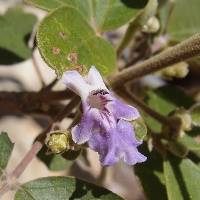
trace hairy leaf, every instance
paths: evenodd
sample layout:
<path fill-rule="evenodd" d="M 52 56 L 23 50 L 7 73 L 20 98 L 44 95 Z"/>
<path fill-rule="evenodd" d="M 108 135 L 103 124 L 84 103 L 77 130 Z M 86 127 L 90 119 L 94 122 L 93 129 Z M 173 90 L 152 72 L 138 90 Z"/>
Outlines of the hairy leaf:
<path fill-rule="evenodd" d="M 173 199 L 180 200 L 186 200 L 184 199 L 193 200 L 198 200 L 200 197 L 199 183 L 200 177 L 200 168 L 191 161 L 192 160 L 186 159 L 179 159 L 175 157 L 170 156 L 164 163 L 164 170 L 166 183 L 168 199 L 171 200 L 175 200 Z"/>
<path fill-rule="evenodd" d="M 95 27 L 96 31 L 101 32 L 115 29 L 125 24 L 134 18 L 138 13 L 138 12 L 144 8 L 148 1 L 149 0 L 133 0 L 135 1 L 127 0 L 72 0 L 61 0 L 59 1 L 55 0 L 51 0 L 47 2 L 46 0 L 26 0 L 26 2 L 32 4 L 45 10 L 50 11 L 54 9 L 62 6 L 66 6 L 76 8 L 89 23 Z"/>
<path fill-rule="evenodd" d="M 170 37 L 170 39 L 176 41 L 180 41 L 187 38 L 200 31 L 199 16 L 200 18 L 199 7 L 199 0 L 189 0 L 191 1 L 185 0 L 177 0 L 173 2 L 175 3 L 174 8 L 172 12 L 172 14 L 169 20 L 168 29 L 168 33 Z"/>
<path fill-rule="evenodd" d="M 144 8 L 148 1 L 149 0 L 133 0 L 135 1 L 129 0 L 96 0 L 95 3 L 95 17 L 97 29 L 99 31 L 106 31 L 115 29 L 125 24 L 136 17 L 140 10 L 141 12 L 142 8 Z"/>
<path fill-rule="evenodd" d="M 90 199 L 97 200 L 121 200 L 121 198 L 113 193 L 107 190 L 89 183 L 70 177 L 46 177 L 48 178 L 43 178 L 39 179 L 26 183 L 21 186 L 21 189 L 18 190 L 15 196 L 15 200 L 63 200 L 67 199 L 71 200 L 75 199 L 86 200 L 92 200 Z"/>
<path fill-rule="evenodd" d="M 14 145 L 9 138 L 7 134 L 8 133 L 2 132 L 0 135 L 0 169 L 5 169 L 7 165 L 9 158 L 13 149 Z M 0 173 L 1 175 L 1 170 Z"/>
<path fill-rule="evenodd" d="M 3 16 L 0 16 L 0 64 L 10 64 L 21 61 L 30 57 L 31 57 L 31 50 L 27 45 L 27 39 L 28 39 L 31 32 L 36 21 L 36 17 L 34 15 L 23 12 L 21 9 L 17 8 L 13 8 L 8 10 Z"/>
<path fill-rule="evenodd" d="M 111 72 L 115 67 L 116 56 L 114 50 L 111 45 L 101 38 L 97 36 L 93 30 L 90 26 L 82 17 L 76 9 L 68 7 L 63 7 L 56 10 L 46 17 L 42 22 L 39 27 L 37 35 L 38 46 L 41 53 L 43 57 L 47 63 L 50 67 L 56 70 L 57 74 L 62 75 L 63 72 L 69 70 L 77 70 L 81 73 L 84 73 L 86 69 L 90 68 L 91 65 L 95 65 L 102 74 L 107 74 Z"/>

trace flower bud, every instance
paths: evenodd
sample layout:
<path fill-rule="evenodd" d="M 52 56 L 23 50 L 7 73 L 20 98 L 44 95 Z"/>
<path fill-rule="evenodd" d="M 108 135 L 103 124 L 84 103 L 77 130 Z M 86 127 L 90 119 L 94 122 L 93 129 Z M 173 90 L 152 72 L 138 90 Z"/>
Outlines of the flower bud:
<path fill-rule="evenodd" d="M 172 65 L 162 70 L 161 69 L 161 74 L 164 78 L 168 79 L 177 78 L 182 78 L 186 77 L 189 72 L 188 65 L 186 62 L 181 62 L 179 63 L 178 63 L 174 65 Z"/>
<path fill-rule="evenodd" d="M 59 130 L 57 131 L 53 131 L 49 133 L 45 141 L 46 144 L 48 148 L 52 153 L 57 154 L 64 152 L 66 150 L 70 149 L 70 137 L 71 137 L 69 133 L 66 131 Z"/>
<path fill-rule="evenodd" d="M 192 119 L 190 113 L 186 110 L 182 108 L 178 110 L 174 113 L 174 116 L 180 118 L 181 120 L 181 129 L 184 131 L 190 131 L 192 127 Z"/>
<path fill-rule="evenodd" d="M 153 16 L 151 17 L 150 17 L 145 25 L 143 26 L 142 31 L 146 33 L 154 33 L 158 32 L 158 31 L 160 28 L 160 24 L 158 19 L 154 16 Z"/>

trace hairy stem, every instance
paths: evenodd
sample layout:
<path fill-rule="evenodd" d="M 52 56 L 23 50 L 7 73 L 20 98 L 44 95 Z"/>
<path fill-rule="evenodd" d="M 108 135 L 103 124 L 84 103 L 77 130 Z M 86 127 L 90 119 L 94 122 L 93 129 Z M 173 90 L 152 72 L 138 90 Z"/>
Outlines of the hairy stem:
<path fill-rule="evenodd" d="M 13 171 L 8 176 L 11 180 L 11 178 L 15 178 L 17 179 L 24 171 L 28 165 L 33 159 L 41 149 L 44 144 L 44 139 L 46 138 L 46 134 L 51 130 L 51 128 L 55 122 L 59 122 L 60 121 L 65 117 L 70 114 L 72 110 L 76 107 L 79 102 L 80 101 L 78 96 L 74 96 L 70 102 L 52 121 L 45 130 L 41 133 L 37 139 L 37 140 L 33 145 L 32 147 L 21 161 Z M 9 190 L 9 186 L 6 182 L 5 186 L 4 184 L 0 190 L 0 197 L 6 192 Z"/>
<path fill-rule="evenodd" d="M 148 74 L 152 73 L 181 61 L 183 61 L 192 57 L 200 55 L 200 33 L 197 34 L 182 42 L 148 59 L 141 63 L 139 63 L 129 68 L 125 69 L 114 76 L 110 79 L 111 86 L 115 89 L 115 88 L 119 87 L 128 81 L 130 81 L 139 78 Z"/>
<path fill-rule="evenodd" d="M 15 92 L 0 91 L 0 109 L 2 113 L 12 114 L 19 113 L 28 113 L 47 115 L 51 117 L 56 116 L 63 108 L 63 104 L 57 103 L 56 105 L 55 102 L 63 100 L 70 99 L 71 98 L 73 94 L 72 92 L 68 90 L 58 91 L 49 91 L 43 90 L 39 92 L 31 91 Z"/>
<path fill-rule="evenodd" d="M 28 152 L 19 164 L 13 171 L 11 174 L 11 176 L 17 178 L 21 175 L 28 165 L 41 149 L 43 145 L 43 142 L 39 141 L 36 141 Z M 48 133 L 49 129 L 50 130 L 49 126 L 48 129 L 45 130 L 45 133 Z"/>

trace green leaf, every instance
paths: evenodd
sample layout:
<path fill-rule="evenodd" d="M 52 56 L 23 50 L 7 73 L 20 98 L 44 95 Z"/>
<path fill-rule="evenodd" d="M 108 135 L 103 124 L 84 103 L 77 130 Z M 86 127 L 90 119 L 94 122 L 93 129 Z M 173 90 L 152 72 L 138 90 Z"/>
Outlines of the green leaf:
<path fill-rule="evenodd" d="M 8 136 L 8 134 L 4 132 L 1 132 L 0 137 L 0 169 L 5 169 L 7 165 L 8 161 L 14 146 L 14 143 L 12 143 Z M 1 175 L 1 170 L 0 173 Z"/>
<path fill-rule="evenodd" d="M 34 15 L 23 12 L 21 9 L 17 8 L 13 8 L 8 10 L 3 16 L 0 16 L 0 64 L 10 64 L 21 61 L 30 57 L 31 57 L 31 50 L 27 45 L 27 39 L 28 39 L 31 32 L 36 21 L 36 17 Z"/>
<path fill-rule="evenodd" d="M 105 75 L 113 71 L 115 67 L 116 57 L 114 50 L 111 45 L 101 38 L 95 35 L 95 33 L 89 25 L 83 18 L 76 9 L 68 7 L 63 7 L 56 10 L 47 16 L 42 22 L 39 27 L 37 34 L 38 47 L 43 57 L 49 66 L 55 70 L 60 76 L 64 71 L 75 69 L 83 73 L 85 72 L 85 68 L 89 69 L 91 65 L 95 65 L 100 72 Z M 73 54 L 76 58 L 74 62 L 70 58 Z"/>
<path fill-rule="evenodd" d="M 184 136 L 178 139 L 178 141 L 185 145 L 185 147 L 186 145 L 188 149 L 192 151 L 200 151 L 200 143 L 196 141 L 196 138 L 189 135 L 190 134 L 185 134 Z"/>
<path fill-rule="evenodd" d="M 173 3 L 172 1 L 164 0 L 164 1 L 162 0 L 160 2 L 159 0 L 159 5 L 158 14 L 160 22 L 160 31 L 161 33 L 165 33 L 168 21 L 168 19 L 170 15 L 171 4 Z"/>
<path fill-rule="evenodd" d="M 191 107 L 191 106 L 194 102 L 191 97 L 188 96 L 181 90 L 180 89 L 173 86 L 166 86 L 153 90 L 149 90 L 146 97 L 145 101 L 147 104 L 149 106 L 156 111 L 166 116 L 173 111 L 178 107 L 182 107 L 187 108 Z M 151 129 L 157 132 L 160 132 L 161 130 L 161 125 L 159 122 L 152 118 L 148 116 L 144 115 L 145 119 L 145 121 Z"/>
<path fill-rule="evenodd" d="M 39 152 L 37 156 L 41 161 L 45 163 L 45 164 L 50 170 L 55 171 L 64 170 L 70 166 L 71 164 L 71 162 L 66 160 L 67 159 L 64 159 L 59 153 L 58 155 L 54 154 L 47 155 L 46 151 L 47 152 L 48 151 L 46 146 L 43 146 L 43 147 Z"/>
<path fill-rule="evenodd" d="M 192 117 L 192 122 L 194 126 L 198 126 L 199 128 L 200 124 L 200 104 L 198 103 L 199 104 L 195 104 L 195 105 L 191 107 L 190 111 L 191 119 Z"/>
<path fill-rule="evenodd" d="M 144 163 L 137 165 L 134 167 L 136 175 L 139 177 L 145 193 L 147 198 L 150 200 L 154 200 L 159 199 L 166 200 L 167 198 L 165 186 L 165 182 L 163 173 L 163 169 L 162 164 L 163 160 L 160 154 L 159 154 L 154 150 L 151 152 L 148 151 L 146 146 L 143 145 L 142 148 L 144 149 L 140 150 L 140 152 L 147 156 L 147 161 L 144 162 Z"/>
<path fill-rule="evenodd" d="M 200 128 L 199 127 L 197 128 L 198 127 L 194 128 L 190 131 L 186 133 L 181 137 L 178 140 L 178 142 L 182 143 L 184 145 L 192 152 L 199 157 L 200 157 L 200 143 L 198 139 L 200 131 Z"/>
<path fill-rule="evenodd" d="M 170 39 L 176 41 L 180 41 L 187 38 L 192 35 L 200 31 L 200 27 L 199 20 L 200 16 L 199 9 L 199 0 L 189 0 L 191 1 L 185 0 L 176 0 L 174 3 L 174 8 L 171 15 L 168 26 L 168 33 L 170 37 Z M 184 11 L 188 10 L 187 11 L 187 12 Z"/>
<path fill-rule="evenodd" d="M 180 200 L 186 200 L 184 199 L 193 200 L 199 200 L 200 198 L 199 182 L 200 178 L 200 168 L 191 161 L 192 160 L 186 159 L 179 159 L 175 157 L 170 156 L 167 161 L 166 159 L 164 162 L 164 172 L 165 176 L 166 184 L 168 199 L 171 200 L 175 200 L 173 199 Z"/>
<path fill-rule="evenodd" d="M 143 140 L 147 134 L 147 128 L 143 120 L 143 119 L 140 118 L 140 119 L 135 120 L 132 122 L 134 129 L 137 141 L 138 140 Z"/>
<path fill-rule="evenodd" d="M 70 177 L 45 177 L 47 178 L 42 178 L 26 183 L 21 186 L 21 189 L 18 190 L 15 196 L 15 200 L 65 200 L 69 199 L 70 200 L 74 199 L 87 200 L 122 200 L 122 198 L 107 190 L 89 183 Z"/>
<path fill-rule="evenodd" d="M 63 5 L 62 1 L 52 0 L 47 0 L 49 1 L 43 0 L 24 0 L 25 2 L 32 5 L 48 11 L 50 11 Z"/>
<path fill-rule="evenodd" d="M 172 140 L 173 141 L 168 141 L 166 145 L 165 146 L 171 153 L 179 157 L 186 157 L 189 151 L 186 145 L 185 145 L 181 142 L 180 141 Z"/>
<path fill-rule="evenodd" d="M 78 10 L 87 21 L 90 22 L 92 17 L 92 12 L 93 6 L 92 4 L 94 0 L 59 0 L 60 1 L 54 0 L 26 0 L 24 1 L 30 4 L 45 10 L 50 11 L 51 11 L 55 9 L 63 6 L 72 7 Z"/>
<path fill-rule="evenodd" d="M 61 0 L 59 1 L 55 0 L 51 0 L 47 2 L 46 0 L 26 0 L 26 2 L 46 10 L 49 11 L 62 6 L 66 6 L 76 8 L 82 15 L 90 24 L 95 26 L 95 29 L 99 32 L 101 32 L 115 29 L 127 23 L 135 17 L 137 16 L 138 12 L 144 8 L 148 1 L 149 0 L 133 0 L 135 1 L 127 0 L 72 0 Z"/>
<path fill-rule="evenodd" d="M 144 8 L 148 1 L 149 0 L 133 0 L 135 1 L 129 0 L 96 0 L 95 3 L 95 18 L 98 32 L 99 31 L 107 31 L 115 29 L 127 23 L 135 18 L 140 11 Z"/>

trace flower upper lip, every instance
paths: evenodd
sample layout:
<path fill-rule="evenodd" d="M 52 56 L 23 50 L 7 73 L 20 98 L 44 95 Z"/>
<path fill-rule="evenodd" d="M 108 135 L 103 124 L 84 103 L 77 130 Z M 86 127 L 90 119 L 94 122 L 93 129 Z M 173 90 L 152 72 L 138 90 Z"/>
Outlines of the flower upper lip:
<path fill-rule="evenodd" d="M 91 93 L 101 93 L 103 92 L 104 94 L 109 92 L 100 74 L 96 69 L 94 66 L 92 66 L 89 71 L 88 75 L 83 78 L 77 71 L 69 71 L 63 74 L 63 81 L 68 87 L 68 88 L 72 90 L 78 95 L 82 98 L 82 101 L 85 101 L 90 94 Z"/>

